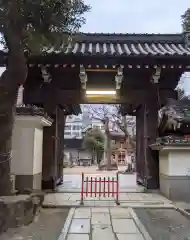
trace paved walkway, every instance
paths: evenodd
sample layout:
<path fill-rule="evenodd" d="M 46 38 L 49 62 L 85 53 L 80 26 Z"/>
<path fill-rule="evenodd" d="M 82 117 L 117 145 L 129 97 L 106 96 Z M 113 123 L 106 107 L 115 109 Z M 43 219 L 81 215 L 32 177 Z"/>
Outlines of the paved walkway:
<path fill-rule="evenodd" d="M 150 204 L 152 206 L 156 206 L 161 205 L 168 206 L 172 205 L 172 202 L 163 196 L 159 194 L 155 193 L 120 193 L 119 198 L 120 206 L 126 207 L 147 206 L 147 208 Z M 45 196 L 44 204 L 43 202 L 44 207 L 58 207 L 71 206 L 75 207 L 80 206 L 80 194 L 78 193 L 50 193 Z M 84 206 L 87 206 L 92 207 L 99 206 L 112 207 L 117 206 L 114 200 L 114 198 L 108 197 L 110 198 L 102 197 L 86 197 L 84 201 Z"/>
<path fill-rule="evenodd" d="M 101 240 L 99 239 L 108 240 L 151 240 L 148 234 L 144 228 L 139 222 L 134 212 L 131 208 L 120 208 L 116 207 L 114 208 L 81 208 L 71 209 L 64 227 L 60 236 L 57 240 L 80 240 L 78 239 L 87 240 Z"/>

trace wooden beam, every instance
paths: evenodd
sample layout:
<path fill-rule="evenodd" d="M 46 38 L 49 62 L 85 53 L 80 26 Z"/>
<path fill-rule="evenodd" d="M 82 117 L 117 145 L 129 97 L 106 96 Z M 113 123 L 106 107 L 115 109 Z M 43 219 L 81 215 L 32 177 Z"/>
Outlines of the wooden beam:
<path fill-rule="evenodd" d="M 117 69 L 86 69 L 86 72 L 117 72 Z"/>
<path fill-rule="evenodd" d="M 63 106 L 66 104 L 89 104 L 98 103 L 117 104 L 121 104 L 123 103 L 128 104 L 132 104 L 133 108 L 135 108 L 139 104 L 144 103 L 146 97 L 149 93 L 145 89 L 141 90 L 135 89 L 129 89 L 120 93 L 118 93 L 114 96 L 100 96 L 96 95 L 96 96 L 87 97 L 84 90 L 76 89 L 70 90 L 66 90 L 54 89 L 52 94 L 51 95 L 51 90 L 48 94 L 48 100 L 46 90 L 42 88 L 42 89 L 37 91 L 36 93 L 31 92 L 33 93 L 26 94 L 25 101 L 24 99 L 25 104 L 47 104 L 47 99 L 49 103 L 50 102 L 53 102 L 55 106 L 55 104 L 59 104 Z M 166 99 L 169 98 L 175 98 L 176 94 L 175 90 L 169 89 L 161 89 L 160 91 L 159 89 L 158 99 L 158 103 L 160 100 L 160 104 L 165 104 Z"/>

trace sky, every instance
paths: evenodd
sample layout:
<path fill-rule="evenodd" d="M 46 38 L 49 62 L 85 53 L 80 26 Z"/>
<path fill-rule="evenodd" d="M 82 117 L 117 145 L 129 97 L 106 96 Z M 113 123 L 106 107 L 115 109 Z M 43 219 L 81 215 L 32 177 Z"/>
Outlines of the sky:
<path fill-rule="evenodd" d="M 181 24 L 181 15 L 186 11 L 189 6 L 190 9 L 190 0 L 161 0 L 157 1 L 147 0 L 116 0 L 118 1 L 110 0 L 84 0 L 86 4 L 91 4 L 91 11 L 85 14 L 86 19 L 86 23 L 81 29 L 81 31 L 85 32 L 124 33 L 178 33 L 182 31 Z M 190 93 L 190 77 L 186 76 L 182 81 L 185 87 L 186 91 Z"/>
<path fill-rule="evenodd" d="M 85 3 L 90 4 L 92 8 L 90 12 L 85 15 L 86 19 L 86 24 L 82 27 L 82 31 L 87 32 L 107 32 L 111 33 L 115 32 L 120 33 L 173 33 L 181 32 L 181 16 L 187 9 L 190 5 L 190 0 L 160 0 L 156 1 L 148 0 L 116 0 L 118 1 L 110 0 L 84 0 Z"/>

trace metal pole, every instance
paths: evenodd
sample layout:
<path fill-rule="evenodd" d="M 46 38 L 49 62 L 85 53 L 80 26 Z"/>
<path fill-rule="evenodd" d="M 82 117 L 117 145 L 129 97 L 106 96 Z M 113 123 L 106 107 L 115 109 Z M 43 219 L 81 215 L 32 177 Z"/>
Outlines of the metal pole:
<path fill-rule="evenodd" d="M 117 171 L 116 178 L 116 204 L 119 205 L 120 205 L 119 200 L 119 174 Z"/>
<path fill-rule="evenodd" d="M 81 190 L 81 200 L 80 205 L 84 205 L 84 173 L 82 173 L 82 180 L 81 178 L 82 182 L 80 183 L 82 183 Z"/>

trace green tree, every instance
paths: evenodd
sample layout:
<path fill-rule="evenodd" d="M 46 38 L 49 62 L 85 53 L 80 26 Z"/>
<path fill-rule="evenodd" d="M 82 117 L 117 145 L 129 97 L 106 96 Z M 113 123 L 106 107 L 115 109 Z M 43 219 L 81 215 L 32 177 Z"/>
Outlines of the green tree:
<path fill-rule="evenodd" d="M 99 165 L 103 156 L 104 150 L 104 144 L 105 138 L 103 133 L 100 129 L 96 128 L 92 128 L 88 129 L 83 139 L 83 147 L 87 149 L 93 153 L 94 152 L 95 152 L 97 160 L 98 165 Z"/>
<path fill-rule="evenodd" d="M 189 7 L 181 17 L 182 21 L 182 25 L 183 31 L 190 31 L 190 9 Z"/>
<path fill-rule="evenodd" d="M 11 142 L 13 125 L 15 113 L 15 105 L 19 86 L 24 84 L 27 77 L 28 69 L 26 55 L 26 50 L 28 55 L 43 53 L 45 53 L 50 49 L 60 50 L 65 46 L 64 43 L 71 39 L 70 36 L 80 28 L 85 21 L 83 14 L 84 13 L 89 10 L 89 6 L 84 4 L 84 0 L 0 0 L 0 31 L 3 38 L 3 43 L 8 52 L 8 55 L 6 69 L 0 79 L 0 145 L 0 195 L 7 195 L 11 193 L 10 176 Z"/>

